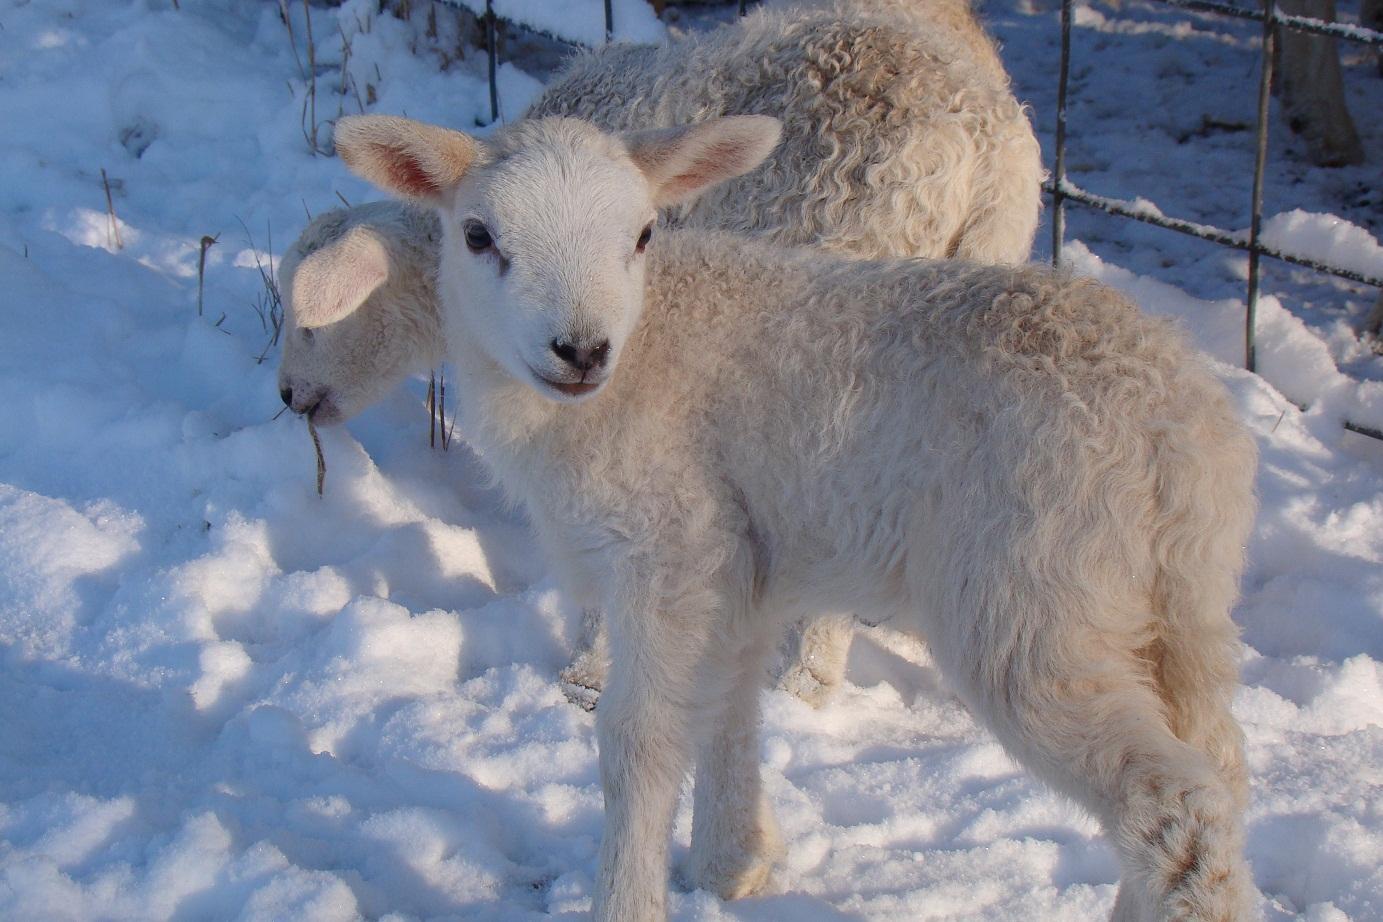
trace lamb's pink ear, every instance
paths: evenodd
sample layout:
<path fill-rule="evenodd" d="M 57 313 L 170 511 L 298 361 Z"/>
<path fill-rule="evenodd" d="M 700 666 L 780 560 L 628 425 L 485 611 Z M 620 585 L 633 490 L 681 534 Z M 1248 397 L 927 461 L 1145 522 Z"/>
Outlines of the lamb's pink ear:
<path fill-rule="evenodd" d="M 680 128 L 631 132 L 622 136 L 631 157 L 649 180 L 653 189 L 655 206 L 660 207 L 689 201 L 710 187 L 748 172 L 759 165 L 773 150 L 781 137 L 781 124 L 778 119 L 767 116 L 731 116 Z"/>
<path fill-rule="evenodd" d="M 425 205 L 436 206 L 444 204 L 447 193 L 457 185 L 482 151 L 482 143 L 463 133 L 399 117 L 370 115 L 343 117 L 337 121 L 334 135 L 337 152 L 353 172 L 384 190 Z"/>
<path fill-rule="evenodd" d="M 354 227 L 336 241 L 309 254 L 300 261 L 293 275 L 290 294 L 294 319 L 298 326 L 309 328 L 321 327 L 335 322 L 354 312 L 389 276 L 389 253 L 376 233 L 365 227 Z"/>

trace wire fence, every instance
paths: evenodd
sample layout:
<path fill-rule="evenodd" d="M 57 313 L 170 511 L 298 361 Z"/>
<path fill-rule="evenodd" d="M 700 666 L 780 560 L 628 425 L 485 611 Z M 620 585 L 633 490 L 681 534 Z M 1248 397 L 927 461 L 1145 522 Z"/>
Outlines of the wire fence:
<path fill-rule="evenodd" d="M 1263 30 L 1256 121 L 1255 163 L 1250 203 L 1250 221 L 1248 235 L 1205 224 L 1166 216 L 1135 201 L 1112 198 L 1089 192 L 1069 181 L 1066 175 L 1067 105 L 1071 51 L 1071 27 L 1075 0 L 1061 0 L 1061 54 L 1058 75 L 1058 105 L 1053 178 L 1045 185 L 1052 198 L 1052 263 L 1060 264 L 1064 230 L 1064 205 L 1069 201 L 1249 253 L 1244 344 L 1246 369 L 1256 373 L 1256 330 L 1262 256 L 1268 257 L 1338 277 L 1383 288 L 1383 276 L 1370 275 L 1265 245 L 1261 241 L 1263 185 L 1267 159 L 1269 112 L 1273 64 L 1278 26 L 1383 48 L 1383 32 L 1277 12 L 1276 0 L 1263 0 L 1259 11 L 1212 0 L 1154 0 L 1170 6 L 1260 22 Z M 1346 421 L 1345 428 L 1383 441 L 1383 432 Z"/>
<path fill-rule="evenodd" d="M 1199 222 L 1168 216 L 1139 202 L 1105 196 L 1083 189 L 1066 176 L 1067 106 L 1071 55 L 1071 30 L 1076 0 L 1062 0 L 1060 15 L 1061 34 L 1054 172 L 1043 188 L 1051 195 L 1052 263 L 1060 265 L 1065 225 L 1065 205 L 1070 202 L 1249 253 L 1244 342 L 1245 368 L 1256 372 L 1256 340 L 1257 312 L 1261 283 L 1261 258 L 1266 257 L 1383 289 L 1383 276 L 1371 275 L 1262 243 L 1263 185 L 1267 162 L 1269 109 L 1277 31 L 1279 27 L 1383 48 L 1383 32 L 1351 24 L 1343 24 L 1278 12 L 1276 0 L 1261 0 L 1260 10 L 1213 0 L 1153 0 L 1169 6 L 1257 22 L 1262 24 L 1261 61 L 1257 103 L 1255 158 L 1248 232 L 1234 231 Z M 501 116 L 497 77 L 500 16 L 496 14 L 494 0 L 485 0 L 483 21 L 488 59 L 489 94 L 492 122 Z M 612 0 L 603 0 L 605 41 L 612 41 L 617 31 Z M 1383 432 L 1346 421 L 1345 428 L 1383 441 Z M 472 8 L 462 0 L 439 0 L 445 4 L 464 9 Z M 739 16 L 746 14 L 749 0 L 737 0 Z M 582 44 L 559 35 L 548 36 L 573 45 Z"/>

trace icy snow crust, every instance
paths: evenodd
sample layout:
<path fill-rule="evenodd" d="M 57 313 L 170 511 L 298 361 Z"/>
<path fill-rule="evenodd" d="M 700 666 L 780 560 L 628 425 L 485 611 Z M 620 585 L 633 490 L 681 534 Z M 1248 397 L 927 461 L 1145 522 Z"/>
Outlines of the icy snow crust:
<path fill-rule="evenodd" d="M 274 4 L 263 0 L 51 0 L 0 4 L 0 919 L 578 919 L 588 909 L 601 826 L 592 716 L 565 702 L 553 679 L 571 652 L 578 618 L 552 588 L 522 521 L 505 509 L 462 447 L 428 451 L 420 383 L 325 439 L 326 498 L 315 496 L 312 448 L 300 420 L 271 417 L 281 408 L 255 302 L 257 263 L 282 250 L 307 217 L 372 195 L 334 160 L 309 155 L 300 128 L 303 85 Z M 1221 365 L 1261 451 L 1261 509 L 1238 612 L 1247 645 L 1236 714 L 1245 725 L 1254 783 L 1247 848 L 1272 919 L 1383 919 L 1383 446 L 1343 431 L 1343 415 L 1383 424 L 1380 363 L 1347 334 L 1373 293 L 1273 268 L 1263 306 L 1263 380 Z M 1020 772 L 947 692 L 922 648 L 882 631 L 865 631 L 843 693 L 819 714 L 781 692 L 765 692 L 765 783 L 784 828 L 788 852 L 769 895 L 725 905 L 704 892 L 676 892 L 677 920 L 983 919 L 996 922 L 1101 918 L 1114 900 L 1115 861 L 1092 821 Z M 1249 117 L 1253 93 L 1228 93 L 1196 81 L 1208 76 L 1253 86 L 1253 30 L 1129 2 L 1086 9 L 1076 34 L 1072 177 L 1095 192 L 1146 196 L 1166 212 L 1241 227 L 1234 221 L 1247 194 L 1248 134 L 1200 128 L 1207 112 L 1219 123 Z M 1177 316 L 1214 357 L 1238 361 L 1243 258 L 1132 223 L 1071 211 L 1071 256 L 1077 268 L 1131 291 L 1151 310 Z M 469 126 L 489 111 L 480 55 L 453 63 L 444 73 L 418 27 L 373 15 L 374 0 L 317 10 L 319 117 L 332 117 L 340 78 L 338 26 L 351 36 L 355 83 L 375 86 L 378 110 Z M 1279 244 L 1329 249 L 1377 271 L 1377 226 L 1347 191 L 1372 176 L 1383 159 L 1383 127 L 1361 117 L 1374 172 L 1326 172 L 1300 167 L 1289 136 L 1274 134 L 1268 229 Z M 1048 139 L 1053 113 L 1056 13 L 993 0 L 988 9 L 1021 93 Z M 1356 115 L 1383 109 L 1383 85 L 1354 60 L 1347 72 Z M 510 67 L 503 72 L 506 111 L 518 111 L 537 85 Z M 196 316 L 198 240 L 221 235 L 208 253 L 204 317 Z M 99 170 L 106 169 L 124 249 L 115 249 Z M 689 798 L 678 815 L 675 856 L 686 853 Z"/>

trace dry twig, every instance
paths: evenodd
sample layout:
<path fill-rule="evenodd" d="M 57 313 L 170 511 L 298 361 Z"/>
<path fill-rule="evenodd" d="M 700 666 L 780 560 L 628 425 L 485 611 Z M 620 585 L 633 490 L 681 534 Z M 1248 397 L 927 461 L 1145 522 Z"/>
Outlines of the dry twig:
<path fill-rule="evenodd" d="M 213 236 L 203 235 L 200 242 L 198 277 L 198 317 L 203 316 L 204 275 L 206 256 L 208 249 L 219 241 L 219 234 Z"/>
<path fill-rule="evenodd" d="M 108 233 L 110 241 L 116 249 L 123 249 L 123 242 L 118 221 L 113 204 L 113 198 L 108 177 L 105 169 L 101 167 L 101 173 L 108 209 Z"/>

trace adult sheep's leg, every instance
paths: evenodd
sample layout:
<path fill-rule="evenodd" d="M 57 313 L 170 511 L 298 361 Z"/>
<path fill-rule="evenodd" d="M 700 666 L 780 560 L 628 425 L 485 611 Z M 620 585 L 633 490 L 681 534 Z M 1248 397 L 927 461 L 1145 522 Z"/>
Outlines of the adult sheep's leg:
<path fill-rule="evenodd" d="M 814 707 L 822 706 L 838 688 L 844 678 L 854 627 L 852 616 L 833 615 L 817 618 L 794 628 L 789 639 L 791 653 L 787 659 L 787 666 L 779 681 L 781 687 Z"/>
<path fill-rule="evenodd" d="M 1361 4 L 1360 18 L 1361 24 L 1376 31 L 1383 31 L 1383 0 L 1364 0 Z M 1383 76 L 1383 51 L 1379 51 L 1377 60 L 1379 73 Z"/>
<path fill-rule="evenodd" d="M 1383 292 L 1380 293 L 1374 307 L 1364 322 L 1363 331 L 1374 338 L 1374 351 L 1383 352 Z"/>
<path fill-rule="evenodd" d="M 609 640 L 603 617 L 598 609 L 588 608 L 583 611 L 583 632 L 579 648 L 572 662 L 559 673 L 559 682 L 568 700 L 588 711 L 595 710 L 609 667 Z"/>
<path fill-rule="evenodd" d="M 711 734 L 702 742 L 696 764 L 692 841 L 688 875 L 693 886 L 717 893 L 722 899 L 734 899 L 754 893 L 763 887 L 782 848 L 776 824 L 761 788 L 759 744 L 760 707 L 759 696 L 763 686 L 769 639 L 755 639 L 736 657 L 723 707 L 713 723 Z"/>
<path fill-rule="evenodd" d="M 849 650 L 853 639 L 854 621 L 852 616 L 826 616 L 805 623 L 792 631 L 788 639 L 789 650 L 785 655 L 786 667 L 779 681 L 780 686 L 814 707 L 820 707 L 836 692 L 844 678 Z M 595 711 L 609 667 L 609 641 L 603 618 L 597 609 L 587 609 L 583 614 L 583 633 L 581 642 L 571 663 L 560 671 L 559 680 L 567 699 L 588 711 Z"/>
<path fill-rule="evenodd" d="M 1283 28 L 1279 30 L 1281 46 L 1280 68 L 1283 105 L 1291 128 L 1303 135 L 1307 141 L 1313 161 L 1322 166 L 1338 166 L 1362 163 L 1364 158 L 1362 146 L 1345 101 L 1343 83 L 1336 43 L 1333 38 Z M 1281 0 L 1280 10 L 1285 13 L 1335 21 L 1335 0 Z"/>

